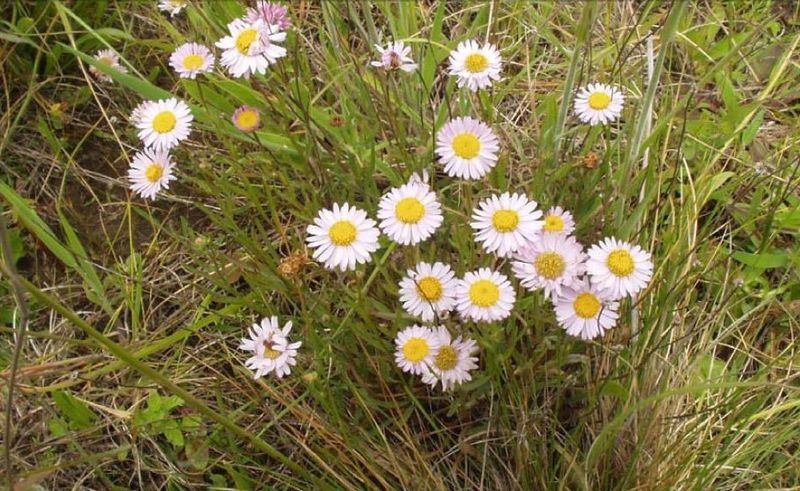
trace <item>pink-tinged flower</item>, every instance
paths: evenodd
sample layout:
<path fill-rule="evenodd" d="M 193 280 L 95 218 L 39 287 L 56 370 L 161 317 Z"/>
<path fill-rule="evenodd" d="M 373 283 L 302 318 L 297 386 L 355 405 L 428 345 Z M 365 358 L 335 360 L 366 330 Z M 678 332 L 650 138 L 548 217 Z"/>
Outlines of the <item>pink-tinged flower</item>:
<path fill-rule="evenodd" d="M 276 27 L 278 31 L 285 31 L 290 25 L 287 8 L 281 4 L 260 0 L 256 3 L 256 7 L 248 9 L 247 14 L 247 18 L 248 22 L 253 23 L 260 19 L 267 25 Z"/>
<path fill-rule="evenodd" d="M 401 70 L 408 72 L 412 72 L 417 69 L 417 65 L 410 56 L 412 50 L 401 41 L 389 43 L 385 49 L 376 44 L 375 47 L 381 55 L 380 60 L 371 61 L 371 65 L 377 67 L 381 67 L 388 71 Z"/>
<path fill-rule="evenodd" d="M 241 131 L 247 133 L 252 133 L 260 127 L 261 123 L 259 111 L 255 108 L 245 105 L 238 108 L 234 113 L 232 117 L 232 121 L 235 127 Z"/>

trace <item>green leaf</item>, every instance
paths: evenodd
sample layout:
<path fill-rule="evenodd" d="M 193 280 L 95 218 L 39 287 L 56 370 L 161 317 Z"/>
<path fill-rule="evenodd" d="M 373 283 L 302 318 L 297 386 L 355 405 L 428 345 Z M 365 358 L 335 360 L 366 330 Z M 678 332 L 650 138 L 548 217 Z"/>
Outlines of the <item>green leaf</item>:
<path fill-rule="evenodd" d="M 58 408 L 60 413 L 68 420 L 70 428 L 77 430 L 90 428 L 97 417 L 83 402 L 66 392 L 57 390 L 52 395 L 55 403 Z"/>
<path fill-rule="evenodd" d="M 738 251 L 733 254 L 734 259 L 741 263 L 754 268 L 765 269 L 771 269 L 784 267 L 790 262 L 789 253 L 749 253 L 741 251 Z"/>

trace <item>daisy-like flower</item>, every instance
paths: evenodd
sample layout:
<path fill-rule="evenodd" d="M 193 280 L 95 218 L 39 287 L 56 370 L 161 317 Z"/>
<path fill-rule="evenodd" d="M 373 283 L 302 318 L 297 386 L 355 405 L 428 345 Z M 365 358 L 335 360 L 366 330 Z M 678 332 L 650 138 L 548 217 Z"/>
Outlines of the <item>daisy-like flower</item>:
<path fill-rule="evenodd" d="M 405 372 L 416 374 L 421 374 L 425 373 L 430 365 L 434 360 L 439 350 L 439 342 L 438 338 L 429 328 L 417 325 L 413 325 L 401 331 L 396 335 L 395 342 L 396 347 L 395 356 L 396 365 Z"/>
<path fill-rule="evenodd" d="M 126 73 L 128 72 L 127 68 L 121 65 L 119 56 L 111 49 L 105 49 L 97 52 L 94 57 L 98 62 L 114 69 L 121 73 Z M 89 66 L 89 71 L 100 81 L 109 83 L 114 80 L 108 75 L 104 73 L 94 66 Z"/>
<path fill-rule="evenodd" d="M 477 367 L 478 358 L 472 355 L 479 351 L 476 343 L 473 339 L 458 337 L 454 339 L 444 326 L 439 326 L 433 330 L 439 341 L 440 345 L 439 350 L 428 370 L 423 373 L 423 382 L 435 388 L 437 382 L 441 382 L 442 390 L 446 391 L 471 380 L 472 378 L 469 372 Z"/>
<path fill-rule="evenodd" d="M 128 174 L 129 185 L 130 189 L 147 199 L 155 199 L 156 195 L 163 189 L 168 189 L 170 181 L 175 179 L 173 172 L 174 163 L 167 150 L 159 150 L 151 148 L 146 148 L 135 155 L 131 164 Z"/>
<path fill-rule="evenodd" d="M 368 218 L 366 212 L 345 203 L 341 206 L 335 203 L 332 210 L 322 209 L 313 223 L 307 227 L 308 236 L 307 241 L 310 247 L 314 249 L 313 258 L 318 261 L 323 262 L 327 268 L 332 269 L 338 268 L 342 271 L 355 269 L 357 263 L 366 263 L 378 246 L 378 238 L 380 234 L 374 220 Z"/>
<path fill-rule="evenodd" d="M 488 268 L 482 268 L 476 271 L 467 273 L 464 278 L 458 282 L 456 290 L 456 307 L 463 318 L 479 321 L 491 322 L 504 319 L 509 316 L 515 300 L 515 292 L 507 277 Z"/>
<path fill-rule="evenodd" d="M 585 270 L 585 255 L 582 247 L 573 237 L 560 234 L 542 234 L 537 239 L 522 247 L 515 256 L 516 260 L 512 262 L 512 271 L 524 287 L 531 291 L 543 289 L 545 296 L 554 299 L 560 295 L 562 287 L 568 287 L 579 281 Z"/>
<path fill-rule="evenodd" d="M 279 322 L 276 316 L 271 317 L 262 319 L 261 324 L 255 323 L 249 331 L 249 338 L 243 338 L 240 345 L 241 350 L 253 353 L 253 356 L 246 360 L 245 365 L 256 373 L 253 378 L 257 379 L 272 372 L 279 378 L 289 374 L 292 366 L 296 365 L 297 350 L 303 342 L 290 343 L 288 337 L 292 327 L 292 322 L 288 321 L 283 328 L 279 328 Z"/>
<path fill-rule="evenodd" d="M 569 235 L 574 231 L 575 227 L 574 219 L 571 213 L 558 206 L 549 209 L 543 216 L 543 223 L 542 234 L 546 235 L 553 234 Z"/>
<path fill-rule="evenodd" d="M 284 31 L 290 26 L 290 21 L 286 7 L 281 4 L 260 0 L 256 4 L 256 8 L 251 8 L 247 10 L 246 18 L 249 23 L 254 23 L 258 20 L 262 20 L 266 25 L 273 26 L 279 31 Z"/>
<path fill-rule="evenodd" d="M 652 277 L 653 265 L 650 253 L 639 247 L 609 236 L 591 247 L 588 251 L 587 272 L 591 275 L 593 284 L 602 289 L 607 290 L 609 295 L 612 299 L 617 300 L 627 295 L 633 295 L 646 287 Z"/>
<path fill-rule="evenodd" d="M 169 150 L 188 137 L 191 130 L 191 125 L 193 118 L 188 106 L 182 101 L 174 98 L 157 101 L 145 101 L 135 108 L 132 114 L 133 123 L 138 129 L 138 136 L 146 146 L 158 149 Z"/>
<path fill-rule="evenodd" d="M 493 80 L 499 80 L 502 66 L 502 59 L 495 45 L 489 44 L 482 46 L 471 40 L 459 43 L 456 50 L 451 53 L 449 59 L 450 65 L 449 74 L 458 77 L 458 87 L 466 86 L 473 92 L 490 87 Z"/>
<path fill-rule="evenodd" d="M 624 101 L 624 95 L 619 89 L 605 84 L 597 83 L 592 83 L 585 87 L 580 89 L 575 99 L 574 105 L 575 111 L 580 120 L 593 126 L 599 123 L 605 124 L 617 119 L 621 113 Z"/>
<path fill-rule="evenodd" d="M 511 194 L 507 192 L 498 196 L 496 195 L 482 201 L 474 211 L 470 225 L 475 231 L 475 238 L 487 252 L 496 252 L 499 257 L 508 257 L 527 243 L 535 239 L 543 226 L 541 218 L 542 212 L 536 209 L 538 204 L 521 194 Z"/>
<path fill-rule="evenodd" d="M 181 12 L 188 4 L 188 0 L 159 0 L 158 8 L 162 11 L 169 13 L 171 18 L 173 17 Z"/>
<path fill-rule="evenodd" d="M 380 226 L 383 232 L 393 240 L 403 245 L 416 244 L 429 238 L 443 222 L 441 207 L 436 195 L 426 183 L 420 181 L 418 177 L 410 179 L 408 183 L 398 188 L 393 188 L 380 199 L 377 216 L 380 220 Z"/>
<path fill-rule="evenodd" d="M 445 165 L 444 171 L 450 176 L 467 179 L 479 179 L 488 173 L 497 163 L 497 153 L 499 149 L 498 139 L 489 126 L 478 120 L 468 117 L 458 117 L 445 124 L 437 133 L 436 152 L 439 157 L 439 162 Z"/>
<path fill-rule="evenodd" d="M 261 125 L 260 114 L 256 108 L 245 105 L 240 107 L 233 113 L 232 120 L 235 127 L 239 130 L 246 133 L 251 133 L 258 129 Z"/>
<path fill-rule="evenodd" d="M 276 44 L 285 40 L 286 32 L 280 32 L 260 19 L 253 22 L 247 22 L 241 19 L 237 19 L 228 24 L 230 35 L 223 38 L 215 44 L 224 51 L 220 58 L 220 63 L 235 77 L 249 78 L 251 74 L 259 73 L 264 74 L 270 64 L 276 63 L 279 58 L 286 56 L 286 49 Z"/>
<path fill-rule="evenodd" d="M 428 322 L 432 321 L 436 315 L 442 315 L 450 311 L 455 303 L 455 290 L 457 281 L 451 267 L 440 262 L 433 263 L 419 262 L 414 269 L 409 269 L 399 285 L 400 299 L 404 307 L 409 314 L 420 317 L 423 321 Z"/>
<path fill-rule="evenodd" d="M 595 287 L 585 278 L 570 287 L 564 288 L 562 295 L 557 297 L 555 304 L 556 317 L 561 327 L 565 329 L 568 334 L 586 339 L 591 339 L 603 335 L 605 331 L 614 327 L 618 318 L 618 303 L 610 299 L 604 291 Z"/>
<path fill-rule="evenodd" d="M 181 78 L 195 79 L 198 74 L 212 72 L 214 64 L 214 56 L 211 52 L 208 47 L 197 43 L 185 43 L 177 48 L 171 55 L 169 63 Z"/>
<path fill-rule="evenodd" d="M 402 41 L 390 42 L 385 49 L 376 43 L 375 47 L 381 55 L 381 59 L 370 62 L 372 66 L 381 67 L 387 70 L 393 71 L 398 69 L 407 72 L 412 72 L 417 69 L 417 65 L 411 57 L 411 51 L 410 47 L 404 45 Z"/>

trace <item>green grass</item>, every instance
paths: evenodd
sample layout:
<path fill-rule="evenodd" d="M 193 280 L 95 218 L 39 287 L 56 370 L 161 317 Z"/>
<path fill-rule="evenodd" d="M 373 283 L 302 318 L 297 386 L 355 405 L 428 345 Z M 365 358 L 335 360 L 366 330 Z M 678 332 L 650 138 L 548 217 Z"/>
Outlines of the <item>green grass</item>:
<path fill-rule="evenodd" d="M 3 3 L 0 42 L 2 82 L 0 209 L 7 224 L 0 291 L 0 371 L 3 377 L 2 404 L 13 417 L 3 474 L 25 487 L 157 488 L 428 489 L 730 489 L 794 487 L 800 480 L 800 387 L 798 383 L 800 179 L 799 7 L 788 2 L 490 2 L 297 2 L 290 5 L 294 28 L 285 44 L 290 52 L 267 76 L 243 82 L 218 74 L 195 81 L 178 81 L 166 62 L 174 46 L 190 40 L 212 45 L 244 10 L 244 2 L 196 0 L 172 22 L 150 2 L 97 1 L 25 2 Z M 394 367 L 394 333 L 412 323 L 398 301 L 397 284 L 408 267 L 421 260 L 449 262 L 459 274 L 487 265 L 511 274 L 507 263 L 481 251 L 472 238 L 467 217 L 477 200 L 504 190 L 525 192 L 544 207 L 557 204 L 573 211 L 584 245 L 611 234 L 639 244 L 654 253 L 655 277 L 636 303 L 623 302 L 619 326 L 598 341 L 584 342 L 564 335 L 543 296 L 521 291 L 510 320 L 487 326 L 447 319 L 449 328 L 473 336 L 480 345 L 480 366 L 471 382 L 449 394 L 432 391 Z M 383 191 L 426 169 L 445 208 L 445 223 L 432 240 L 415 247 L 392 246 L 384 237 L 372 263 L 344 275 L 304 261 L 305 227 L 321 208 L 346 200 L 374 213 Z M 140 143 L 126 118 L 140 100 L 170 94 L 184 99 L 196 111 L 193 136 L 174 151 L 180 179 L 166 196 L 152 203 L 130 195 L 124 175 Z M 434 161 L 433 134 L 452 115 L 473 115 L 491 123 L 503 142 L 500 163 L 486 179 L 472 184 L 446 177 Z M 294 320 L 294 336 L 303 342 L 298 365 L 289 378 L 253 380 L 236 345 L 250 323 L 267 314 Z M 485 93 L 460 92 L 445 71 L 448 49 L 469 38 L 496 42 L 506 62 L 502 81 Z M 628 100 L 620 123 L 591 129 L 577 123 L 570 106 L 575 89 L 594 80 L 625 86 Z M 368 66 L 378 34 L 408 41 L 421 68 L 417 74 L 387 75 Z M 119 51 L 131 72 L 110 85 L 96 83 L 88 73 L 89 56 L 108 45 Z M 265 124 L 255 139 L 236 132 L 229 116 L 241 103 L 260 107 Z M 30 315 L 23 327 L 11 277 L 16 269 Z M 283 276 L 278 268 L 287 257 L 299 258 L 300 271 Z M 600 158 L 596 169 L 583 165 L 590 152 Z M 14 367 L 17 333 L 27 329 Z M 15 372 L 15 388 L 10 406 L 7 380 Z M 648 59 L 656 79 L 648 84 Z"/>

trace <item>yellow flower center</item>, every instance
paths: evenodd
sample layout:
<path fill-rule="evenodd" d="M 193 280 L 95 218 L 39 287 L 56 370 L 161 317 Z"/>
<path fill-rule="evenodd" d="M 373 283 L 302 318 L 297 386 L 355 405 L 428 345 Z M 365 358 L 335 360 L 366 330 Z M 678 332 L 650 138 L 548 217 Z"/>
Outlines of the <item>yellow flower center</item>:
<path fill-rule="evenodd" d="M 564 228 L 564 221 L 560 216 L 551 214 L 546 216 L 544 221 L 544 225 L 543 229 L 548 232 L 561 232 Z"/>
<path fill-rule="evenodd" d="M 264 349 L 264 357 L 271 359 L 275 359 L 280 356 L 281 352 L 273 349 L 274 345 L 272 341 L 266 341 L 266 339 L 263 343 Z"/>
<path fill-rule="evenodd" d="M 429 347 L 428 343 L 425 339 L 417 337 L 412 337 L 404 344 L 402 349 L 404 357 L 410 362 L 415 363 L 422 361 L 429 353 Z"/>
<path fill-rule="evenodd" d="M 426 300 L 433 302 L 437 301 L 441 298 L 443 291 L 442 285 L 436 277 L 428 276 L 417 281 L 417 291 L 420 296 Z"/>
<path fill-rule="evenodd" d="M 341 246 L 347 246 L 351 244 L 356 240 L 357 230 L 354 224 L 348 220 L 342 220 L 333 224 L 328 231 L 329 238 L 334 245 Z"/>
<path fill-rule="evenodd" d="M 479 73 L 484 71 L 489 65 L 489 61 L 486 56 L 480 53 L 474 53 L 467 56 L 464 63 L 466 70 L 472 73 Z"/>
<path fill-rule="evenodd" d="M 192 53 L 184 57 L 183 61 L 183 65 L 185 69 L 190 70 L 196 70 L 202 67 L 204 63 L 204 59 L 201 55 Z"/>
<path fill-rule="evenodd" d="M 492 222 L 495 229 L 499 232 L 511 232 L 517 228 L 519 221 L 519 216 L 517 212 L 513 210 L 497 210 L 492 217 Z"/>
<path fill-rule="evenodd" d="M 477 136 L 471 133 L 461 133 L 454 137 L 451 144 L 453 152 L 459 157 L 469 160 L 475 158 L 480 153 L 481 143 Z"/>
<path fill-rule="evenodd" d="M 559 254 L 555 252 L 545 252 L 538 255 L 534 263 L 536 269 L 538 274 L 550 280 L 560 277 L 566 267 L 566 263 L 563 257 Z"/>
<path fill-rule="evenodd" d="M 417 224 L 423 216 L 425 212 L 425 207 L 418 199 L 411 197 L 400 199 L 396 206 L 395 211 L 397 219 L 406 224 Z"/>
<path fill-rule="evenodd" d="M 602 110 L 607 108 L 610 104 L 611 100 L 611 96 L 603 92 L 594 92 L 589 96 L 588 101 L 589 106 L 593 109 L 598 110 Z"/>
<path fill-rule="evenodd" d="M 441 347 L 434 361 L 435 366 L 441 370 L 444 371 L 452 370 L 457 364 L 458 358 L 456 350 L 450 346 L 446 345 Z"/>
<path fill-rule="evenodd" d="M 239 129 L 243 131 L 251 131 L 255 129 L 259 124 L 260 120 L 259 115 L 255 110 L 248 109 L 240 112 L 236 117 L 236 124 Z"/>
<path fill-rule="evenodd" d="M 152 126 L 154 130 L 158 133 L 162 134 L 167 133 L 171 131 L 175 128 L 177 120 L 174 114 L 170 111 L 163 111 L 156 115 L 152 122 Z"/>
<path fill-rule="evenodd" d="M 576 296 L 576 297 L 573 303 L 573 308 L 578 316 L 585 319 L 591 319 L 596 317 L 601 307 L 601 304 L 597 297 L 591 293 L 585 292 Z"/>
<path fill-rule="evenodd" d="M 497 285 L 493 282 L 489 280 L 484 279 L 474 282 L 469 289 L 469 296 L 472 303 L 480 307 L 492 307 L 499 299 L 500 295 L 500 291 Z"/>
<path fill-rule="evenodd" d="M 634 260 L 630 253 L 624 249 L 616 249 L 609 254 L 607 260 L 607 265 L 610 271 L 617 276 L 623 276 L 621 277 L 629 276 L 634 270 Z"/>
<path fill-rule="evenodd" d="M 145 170 L 145 178 L 151 183 L 156 183 L 162 177 L 163 173 L 163 169 L 161 165 L 153 161 Z"/>
<path fill-rule="evenodd" d="M 251 28 L 249 28 L 242 31 L 238 36 L 235 42 L 235 45 L 238 51 L 243 55 L 248 55 L 251 45 L 257 40 L 258 36 L 258 30 Z"/>
<path fill-rule="evenodd" d="M 98 61 L 102 64 L 110 66 L 113 64 L 113 60 L 109 57 L 103 56 L 98 59 Z"/>

